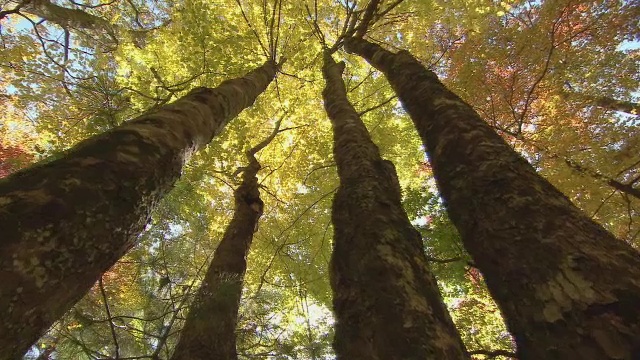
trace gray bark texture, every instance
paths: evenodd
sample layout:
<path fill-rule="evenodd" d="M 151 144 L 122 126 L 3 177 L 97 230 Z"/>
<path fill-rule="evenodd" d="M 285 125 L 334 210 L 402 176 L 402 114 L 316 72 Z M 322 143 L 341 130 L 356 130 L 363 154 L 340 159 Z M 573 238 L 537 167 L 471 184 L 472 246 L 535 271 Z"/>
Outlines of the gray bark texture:
<path fill-rule="evenodd" d="M 346 49 L 363 57 L 372 65 L 384 73 L 411 117 L 424 143 L 431 162 L 436 180 L 450 217 L 460 233 L 465 247 L 484 276 L 491 294 L 502 310 L 508 327 L 517 342 L 519 358 L 523 360 L 556 359 L 634 359 L 640 358 L 640 255 L 628 244 L 617 239 L 574 206 L 568 199 L 541 176 L 478 116 L 471 107 L 450 91 L 429 71 L 407 52 L 393 53 L 362 39 L 349 39 L 345 44 Z"/>
<path fill-rule="evenodd" d="M 265 90 L 276 74 L 276 64 L 270 61 L 242 77 L 226 81 L 215 88 L 197 88 L 175 102 L 147 113 L 112 130 L 84 141 L 67 152 L 62 158 L 18 172 L 0 182 L 0 350 L 0 359 L 14 359 L 20 356 L 60 317 L 89 290 L 99 277 L 133 246 L 137 237 L 148 221 L 153 207 L 173 186 L 190 154 L 204 147 L 229 121 L 254 102 L 257 96 Z"/>
<path fill-rule="evenodd" d="M 326 52 L 323 69 L 326 85 L 323 92 L 324 104 L 334 129 L 334 157 L 337 165 L 340 184 L 333 202 L 332 217 L 334 228 L 334 246 L 330 266 L 331 285 L 334 293 L 333 305 L 336 318 L 334 348 L 339 359 L 378 359 L 382 360 L 405 359 L 466 359 L 465 349 L 442 300 L 434 277 L 429 268 L 420 234 L 412 227 L 402 206 L 400 188 L 394 166 L 391 162 L 382 159 L 364 124 L 348 100 L 342 74 L 344 63 L 337 64 Z"/>

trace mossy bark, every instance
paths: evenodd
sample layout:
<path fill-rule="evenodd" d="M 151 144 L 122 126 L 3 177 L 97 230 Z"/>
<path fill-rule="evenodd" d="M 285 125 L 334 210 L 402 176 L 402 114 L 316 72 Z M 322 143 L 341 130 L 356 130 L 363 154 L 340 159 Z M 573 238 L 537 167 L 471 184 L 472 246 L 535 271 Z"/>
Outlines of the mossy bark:
<path fill-rule="evenodd" d="M 435 74 L 429 71 L 407 52 L 392 53 L 362 39 L 349 39 L 345 44 L 346 49 L 363 57 L 372 65 L 384 73 L 411 117 L 424 143 L 431 162 L 436 180 L 450 217 L 461 234 L 465 247 L 485 277 L 489 290 L 503 312 L 508 327 L 516 339 L 519 359 L 631 359 L 640 357 L 640 255 L 631 246 L 617 239 L 574 206 L 568 199 L 541 176 L 478 116 L 471 107 L 441 84 Z"/>
<path fill-rule="evenodd" d="M 180 338 L 171 360 L 199 360 L 218 359 L 222 360 L 237 359 L 235 334 L 238 312 L 246 269 L 246 257 L 249 251 L 253 236 L 263 209 L 263 204 L 259 193 L 257 176 L 260 166 L 254 155 L 249 155 L 250 164 L 244 170 L 242 184 L 234 191 L 235 205 L 234 215 L 216 251 L 205 277 L 191 306 L 184 326 L 180 334 Z"/>
<path fill-rule="evenodd" d="M 344 63 L 336 64 L 329 54 L 325 54 L 323 73 L 327 84 L 323 92 L 325 108 L 334 128 L 334 157 L 337 165 L 340 184 L 333 202 L 332 217 L 334 229 L 334 247 L 330 265 L 331 283 L 334 295 L 333 305 L 336 318 L 334 347 L 339 359 L 466 359 L 464 347 L 442 300 L 434 277 L 430 271 L 420 235 L 411 225 L 402 207 L 400 189 L 393 164 L 381 158 L 377 147 L 371 140 L 365 126 L 348 100 L 342 74 Z"/>
<path fill-rule="evenodd" d="M 243 77 L 226 81 L 215 88 L 197 88 L 175 102 L 145 114 L 119 127 L 80 143 L 59 159 L 16 173 L 0 182 L 0 350 L 0 359 L 13 359 L 19 357 L 66 311 L 89 290 L 102 273 L 110 267 L 131 247 L 149 219 L 151 209 L 171 188 L 180 175 L 184 163 L 191 153 L 203 147 L 224 128 L 227 122 L 253 103 L 275 76 L 276 64 L 268 62 Z"/>

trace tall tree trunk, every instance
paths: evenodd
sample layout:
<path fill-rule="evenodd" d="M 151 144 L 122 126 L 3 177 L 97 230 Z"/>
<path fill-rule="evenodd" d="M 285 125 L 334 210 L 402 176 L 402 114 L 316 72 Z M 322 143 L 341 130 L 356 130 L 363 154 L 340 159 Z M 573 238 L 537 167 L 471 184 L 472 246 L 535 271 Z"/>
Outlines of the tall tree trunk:
<path fill-rule="evenodd" d="M 197 88 L 175 102 L 152 111 L 110 131 L 81 142 L 61 158 L 14 174 L 0 181 L 0 353 L 0 359 L 14 359 L 21 355 L 61 316 L 90 289 L 102 273 L 114 264 L 135 242 L 137 236 L 148 221 L 152 208 L 171 188 L 180 175 L 184 163 L 191 153 L 205 146 L 233 118 L 245 108 L 250 106 L 276 75 L 276 64 L 270 61 L 242 77 L 226 81 L 216 88 Z"/>
<path fill-rule="evenodd" d="M 500 306 L 510 330 L 517 341 L 519 358 L 524 359 L 630 359 L 640 355 L 640 256 L 632 247 L 616 238 L 582 213 L 566 197 L 543 178 L 478 116 L 473 109 L 441 84 L 434 73 L 427 70 L 407 52 L 392 53 L 362 39 L 351 39 L 345 42 L 346 49 L 359 55 L 385 74 L 415 124 L 427 150 L 440 191 L 452 220 L 461 234 L 465 247 L 484 276 L 492 295 Z"/>
<path fill-rule="evenodd" d="M 402 207 L 400 189 L 393 164 L 381 158 L 379 152 L 354 108 L 348 101 L 342 75 L 344 63 L 336 64 L 327 51 L 323 68 L 326 86 L 323 92 L 325 108 L 334 128 L 334 155 L 337 165 L 340 184 L 333 203 L 332 218 L 334 229 L 334 247 L 331 262 L 331 283 L 334 295 L 333 305 L 336 318 L 334 346 L 339 359 L 466 359 L 464 346 L 443 303 L 434 277 L 430 271 L 420 235 L 411 225 Z"/>
<path fill-rule="evenodd" d="M 261 167 L 255 156 L 257 152 L 269 144 L 278 132 L 279 123 L 268 138 L 247 152 L 248 166 L 243 169 L 242 183 L 234 192 L 235 208 L 233 217 L 225 232 L 223 237 L 215 252 L 211 263 L 196 297 L 192 303 L 184 326 L 181 332 L 179 341 L 171 358 L 173 360 L 199 360 L 218 359 L 222 360 L 237 359 L 236 342 L 236 323 L 246 269 L 246 260 L 259 219 L 263 211 L 263 204 L 259 192 L 257 174 Z"/>
<path fill-rule="evenodd" d="M 262 212 L 263 203 L 260 199 L 256 175 L 260 166 L 254 157 L 244 173 L 242 184 L 234 191 L 235 209 L 233 217 L 215 253 L 206 275 L 196 297 L 192 303 L 184 326 L 180 335 L 180 339 L 171 360 L 221 359 L 219 360 L 237 359 L 235 334 L 238 310 L 241 297 L 244 277 L 246 270 L 246 259 L 257 223 Z"/>
<path fill-rule="evenodd" d="M 563 97 L 573 99 L 584 102 L 587 105 L 595 106 L 615 111 L 624 112 L 631 115 L 640 115 L 640 104 L 633 102 L 620 100 L 604 96 L 595 96 L 573 91 L 563 91 Z"/>
<path fill-rule="evenodd" d="M 19 14 L 26 13 L 37 16 L 66 30 L 75 30 L 79 32 L 92 32 L 96 35 L 101 36 L 107 36 L 106 45 L 112 46 L 118 44 L 120 35 L 127 33 L 132 36 L 134 42 L 139 46 L 143 45 L 146 35 L 150 31 L 159 27 L 165 26 L 170 22 L 167 21 L 157 27 L 150 29 L 126 29 L 111 23 L 105 19 L 82 10 L 63 7 L 56 4 L 49 0 L 26 0 L 18 3 L 13 9 L 0 11 L 0 20 L 11 14 Z"/>
<path fill-rule="evenodd" d="M 66 29 L 101 31 L 106 32 L 113 42 L 117 43 L 116 27 L 108 21 L 79 9 L 71 9 L 60 6 L 48 0 L 27 0 L 19 9 L 39 17 Z"/>

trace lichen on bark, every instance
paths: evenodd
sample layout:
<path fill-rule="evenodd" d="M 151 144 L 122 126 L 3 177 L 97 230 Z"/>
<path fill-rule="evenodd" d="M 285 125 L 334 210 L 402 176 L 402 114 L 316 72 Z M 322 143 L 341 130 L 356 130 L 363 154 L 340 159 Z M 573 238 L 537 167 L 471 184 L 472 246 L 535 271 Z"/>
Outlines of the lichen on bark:
<path fill-rule="evenodd" d="M 401 194 L 393 164 L 382 159 L 357 113 L 348 100 L 342 76 L 343 63 L 336 64 L 329 53 L 325 53 L 323 72 L 326 82 L 323 94 L 325 108 L 334 128 L 334 157 L 337 165 L 340 184 L 333 202 L 332 217 L 334 228 L 334 247 L 330 265 L 331 284 L 334 295 L 333 305 L 336 318 L 334 348 L 339 359 L 461 359 L 466 357 L 463 344 L 441 299 L 435 279 L 430 272 L 419 233 L 412 227 L 401 205 Z"/>
<path fill-rule="evenodd" d="M 20 357 L 43 332 L 89 290 L 101 274 L 109 268 L 131 247 L 149 219 L 151 210 L 163 195 L 169 191 L 180 176 L 183 164 L 191 153 L 203 147 L 234 117 L 245 107 L 250 106 L 275 76 L 276 64 L 270 61 L 242 77 L 226 81 L 215 88 L 198 88 L 173 103 L 149 112 L 110 131 L 81 142 L 59 159 L 24 170 L 0 181 L 0 233 L 0 349 L 0 360 Z"/>
<path fill-rule="evenodd" d="M 435 178 L 450 217 L 460 233 L 465 247 L 485 277 L 489 290 L 503 312 L 508 327 L 517 342 L 520 359 L 631 359 L 640 355 L 640 259 L 639 253 L 626 243 L 617 239 L 574 206 L 567 197 L 536 173 L 534 169 L 485 123 L 473 109 L 444 86 L 433 72 L 429 71 L 407 52 L 393 53 L 363 39 L 349 39 L 345 41 L 345 49 L 363 57 L 373 66 L 384 73 L 413 121 L 424 143 L 431 162 Z"/>
<path fill-rule="evenodd" d="M 173 360 L 210 359 L 221 359 L 230 360 L 238 358 L 236 350 L 236 326 L 244 279 L 247 266 L 246 260 L 259 219 L 263 212 L 263 202 L 260 197 L 257 174 L 261 167 L 255 156 L 256 152 L 270 142 L 278 131 L 279 124 L 269 138 L 247 152 L 248 164 L 243 170 L 242 181 L 239 187 L 233 191 L 235 207 L 233 216 L 215 252 L 204 279 L 191 306 L 177 345 L 171 358 Z"/>

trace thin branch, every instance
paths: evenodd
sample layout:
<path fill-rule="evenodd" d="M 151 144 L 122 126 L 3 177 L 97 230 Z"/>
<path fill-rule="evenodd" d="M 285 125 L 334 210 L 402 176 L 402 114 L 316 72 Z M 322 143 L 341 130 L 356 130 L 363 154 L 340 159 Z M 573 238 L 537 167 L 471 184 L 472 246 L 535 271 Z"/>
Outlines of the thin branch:
<path fill-rule="evenodd" d="M 325 37 L 323 33 L 319 27 L 317 20 L 317 3 L 316 6 L 315 11 L 315 15 L 312 14 L 310 9 L 307 4 L 305 4 L 305 8 L 306 8 L 309 19 L 313 19 L 313 20 L 310 24 L 312 31 L 312 32 L 318 39 L 321 43 L 324 48 L 328 48 Z M 307 22 L 309 25 L 309 21 L 307 18 Z"/>
<path fill-rule="evenodd" d="M 319 170 L 330 168 L 332 168 L 336 166 L 336 164 L 335 162 L 331 162 L 331 163 L 323 165 L 321 165 L 312 169 L 305 177 L 302 183 L 302 184 L 306 186 L 308 184 L 306 184 L 310 176 L 315 172 Z"/>
<path fill-rule="evenodd" d="M 353 6 L 349 7 L 347 2 L 346 6 L 346 14 L 342 29 L 337 35 L 336 40 L 334 44 L 330 49 L 330 53 L 334 53 L 342 44 L 344 39 L 354 32 L 357 21 L 357 18 L 355 9 L 356 3 L 354 0 Z"/>
<path fill-rule="evenodd" d="M 273 130 L 268 137 L 248 151 L 247 152 L 248 156 L 252 156 L 252 157 L 258 152 L 263 149 L 274 139 L 277 134 L 281 132 L 280 130 L 280 126 L 283 120 L 287 115 L 287 112 L 276 121 L 276 122 Z"/>
<path fill-rule="evenodd" d="M 615 190 L 613 190 L 606 198 L 602 200 L 600 204 L 596 209 L 591 216 L 592 220 L 602 208 L 605 204 L 617 191 Z"/>
<path fill-rule="evenodd" d="M 288 231 L 309 211 L 313 208 L 319 203 L 327 197 L 335 192 L 339 188 L 335 187 L 330 191 L 322 195 L 315 201 L 307 207 L 283 230 L 276 236 L 273 238 L 280 239 L 284 233 Z M 267 266 L 260 277 L 260 282 L 254 294 L 259 293 L 263 286 L 266 281 L 266 275 L 273 265 L 275 259 L 279 254 L 282 249 L 286 246 L 291 245 L 285 241 L 277 247 Z"/>
<path fill-rule="evenodd" d="M 633 179 L 626 184 L 612 178 L 595 170 L 586 167 L 576 162 L 567 156 L 563 156 L 552 152 L 544 147 L 530 140 L 526 140 L 520 133 L 507 130 L 494 125 L 493 128 L 503 133 L 511 136 L 515 139 L 539 151 L 546 153 L 549 158 L 562 160 L 568 167 L 577 172 L 584 175 L 587 175 L 596 180 L 603 182 L 616 190 L 630 195 L 640 199 L 640 190 L 633 187 L 634 183 L 639 179 Z M 632 168 L 640 162 L 640 161 L 616 175 L 619 176 L 624 172 Z"/>
<path fill-rule="evenodd" d="M 115 330 L 115 326 L 112 320 L 113 319 L 108 302 L 108 301 L 103 283 L 103 279 L 101 275 L 98 281 L 99 287 L 103 300 L 106 312 L 109 322 L 111 333 L 113 339 L 115 351 L 115 359 L 120 359 L 119 352 L 119 345 L 117 337 Z"/>
<path fill-rule="evenodd" d="M 375 68 L 371 67 L 370 67 L 366 76 L 353 87 L 348 90 L 349 93 L 354 91 L 359 87 L 369 78 L 375 73 Z"/>
<path fill-rule="evenodd" d="M 384 106 L 389 103 L 393 100 L 397 98 L 397 96 L 395 95 L 391 97 L 383 102 L 379 104 L 364 110 L 358 113 L 358 114 L 360 117 L 371 111 L 373 111 L 379 108 Z"/>
<path fill-rule="evenodd" d="M 241 0 L 235 0 L 236 3 L 239 7 L 243 18 L 250 29 L 256 38 L 262 50 L 264 55 L 268 58 L 271 58 L 271 55 L 263 43 L 259 35 L 249 20 L 244 10 L 240 1 Z"/>
<path fill-rule="evenodd" d="M 508 357 L 512 358 L 517 359 L 517 354 L 511 351 L 505 350 L 475 350 L 473 351 L 468 351 L 467 354 L 470 355 L 482 355 L 486 356 L 490 359 L 502 356 L 503 357 Z"/>
<path fill-rule="evenodd" d="M 385 16 L 396 7 L 401 4 L 404 0 L 397 0 L 397 1 L 388 6 L 386 9 L 378 13 L 374 19 L 374 22 L 381 18 Z"/>
<path fill-rule="evenodd" d="M 106 6 L 111 5 L 118 1 L 119 0 L 113 0 L 108 2 L 102 3 L 100 3 L 96 5 L 85 4 L 81 3 L 71 0 L 69 0 L 71 3 L 79 7 L 94 9 Z"/>
<path fill-rule="evenodd" d="M 532 96 L 534 92 L 540 83 L 549 71 L 552 56 L 556 47 L 555 40 L 556 32 L 558 28 L 557 27 L 561 20 L 563 15 L 566 8 L 563 8 L 562 12 L 553 24 L 551 31 L 550 36 L 551 43 L 549 51 L 546 57 L 545 63 L 541 73 L 538 77 L 534 82 L 529 90 L 525 99 L 524 107 L 520 115 L 518 125 L 518 133 L 522 132 L 523 123 L 526 115 L 530 107 L 532 100 Z"/>
<path fill-rule="evenodd" d="M 174 303 L 172 303 L 173 308 L 172 315 L 167 326 L 163 330 L 158 338 L 158 343 L 153 353 L 150 358 L 154 360 L 158 360 L 160 359 L 159 355 L 165 345 L 170 335 L 172 335 L 171 330 L 175 322 L 178 318 L 178 314 L 184 307 L 188 298 L 189 298 L 189 293 L 194 286 L 197 278 L 205 267 L 206 265 L 210 263 L 210 260 L 213 254 L 209 254 L 205 260 L 200 266 L 197 271 L 194 278 L 186 288 L 183 292 L 183 294 L 176 308 L 174 305 L 173 307 Z M 167 258 L 164 255 L 163 258 Z M 166 262 L 165 265 L 166 268 Z"/>

